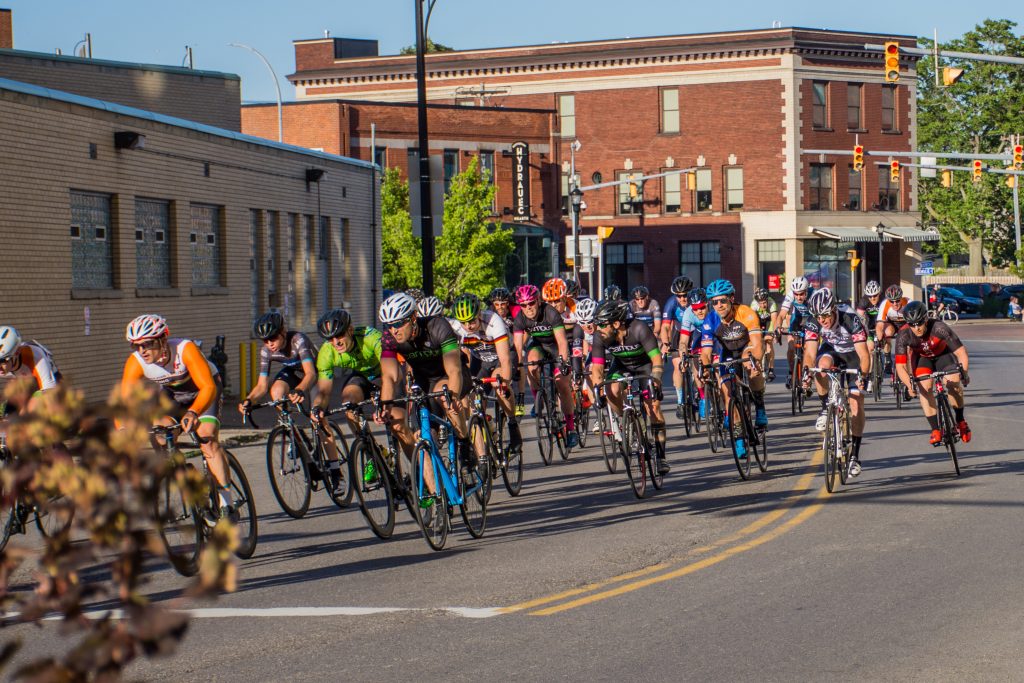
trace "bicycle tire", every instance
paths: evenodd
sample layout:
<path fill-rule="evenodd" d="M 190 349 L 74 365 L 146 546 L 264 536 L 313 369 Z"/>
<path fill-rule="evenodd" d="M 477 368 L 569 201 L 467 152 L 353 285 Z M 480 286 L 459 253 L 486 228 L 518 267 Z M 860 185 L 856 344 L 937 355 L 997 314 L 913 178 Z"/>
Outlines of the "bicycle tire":
<path fill-rule="evenodd" d="M 516 497 L 522 492 L 524 465 L 522 444 L 512 450 L 504 436 L 506 429 L 507 417 L 499 405 L 497 422 L 499 439 L 498 443 L 502 444 L 501 474 L 506 489 L 510 496 Z"/>
<path fill-rule="evenodd" d="M 829 493 L 833 493 L 835 486 L 835 479 L 837 463 L 836 424 L 835 408 L 830 404 L 827 408 L 827 417 L 825 434 L 823 438 L 823 462 L 826 488 Z"/>
<path fill-rule="evenodd" d="M 631 411 L 628 417 L 624 416 L 622 448 L 622 453 L 631 487 L 636 497 L 642 500 L 646 495 L 646 485 L 647 481 L 645 445 L 642 432 L 640 427 L 639 420 Z"/>
<path fill-rule="evenodd" d="M 477 468 L 468 471 L 468 479 L 460 469 L 458 473 L 458 482 L 459 494 L 462 499 L 460 506 L 460 513 L 468 533 L 474 538 L 481 538 L 484 534 L 486 529 L 488 505 L 491 495 L 492 478 L 490 468 L 490 461 L 486 456 L 479 459 Z"/>
<path fill-rule="evenodd" d="M 46 538 L 53 538 L 65 531 L 71 526 L 74 514 L 74 508 L 70 506 L 68 501 L 63 500 L 61 496 L 47 502 L 45 508 L 35 508 L 35 522 L 40 534 Z"/>
<path fill-rule="evenodd" d="M 664 475 L 658 472 L 658 465 L 659 459 L 664 457 L 664 452 L 656 437 L 652 434 L 650 441 L 650 447 L 647 452 L 647 459 L 648 473 L 655 490 L 661 490 L 664 485 Z"/>
<path fill-rule="evenodd" d="M 706 388 L 706 418 L 707 434 L 710 447 L 713 453 L 717 453 L 720 449 L 721 434 L 720 430 L 722 421 L 720 401 L 720 395 L 717 388 Z"/>
<path fill-rule="evenodd" d="M 755 450 L 755 458 L 759 468 L 762 473 L 767 472 L 768 468 L 768 459 L 766 441 L 767 429 L 763 427 L 755 427 L 754 432 L 755 432 L 757 447 Z"/>
<path fill-rule="evenodd" d="M 235 555 L 242 559 L 251 558 L 255 552 L 258 541 L 258 518 L 252 491 L 243 468 L 231 451 L 225 450 L 230 472 L 230 489 L 232 496 L 232 508 L 239 514 L 239 521 L 236 526 L 239 530 L 239 545 L 235 551 Z"/>
<path fill-rule="evenodd" d="M 345 476 L 349 472 L 348 461 L 350 456 L 348 447 L 343 434 L 339 425 L 333 422 L 327 421 L 334 435 L 338 453 L 340 482 L 345 486 L 340 493 L 334 492 L 328 475 L 324 482 L 327 493 L 334 504 L 340 509 L 344 509 L 350 506 L 355 492 L 354 480 Z M 321 463 L 329 468 L 329 462 L 324 451 L 320 459 Z M 321 441 L 321 449 L 325 448 Z"/>
<path fill-rule="evenodd" d="M 607 406 L 602 409 L 598 409 L 598 416 L 602 454 L 607 471 L 611 474 L 615 474 L 617 470 L 619 454 L 618 453 L 618 446 L 615 441 L 611 428 L 610 419 Z"/>
<path fill-rule="evenodd" d="M 281 509 L 289 516 L 296 519 L 302 518 L 309 509 L 311 498 L 312 484 L 308 467 L 302 455 L 302 446 L 290 431 L 282 426 L 277 426 L 271 432 L 267 441 L 266 456 L 268 475 L 273 493 Z"/>
<path fill-rule="evenodd" d="M 838 437 L 840 440 L 837 446 L 837 468 L 841 484 L 845 486 L 848 480 L 848 471 L 850 460 L 850 455 L 852 448 L 852 442 L 849 421 L 849 404 L 845 405 L 842 417 L 838 417 Z"/>
<path fill-rule="evenodd" d="M 187 499 L 178 480 L 179 472 L 183 475 L 186 468 L 192 468 L 188 463 L 170 467 L 161 477 L 156 488 L 156 498 L 154 502 L 157 530 L 164 547 L 168 561 L 179 574 L 188 577 L 194 576 L 198 570 L 198 560 L 204 541 L 199 512 Z"/>
<path fill-rule="evenodd" d="M 365 440 L 359 438 L 354 442 L 350 458 L 349 477 L 358 484 L 349 487 L 355 489 L 361 512 L 373 534 L 382 539 L 391 538 L 395 524 L 395 512 L 394 495 L 389 482 L 387 466 L 377 449 L 369 447 Z M 373 475 L 368 480 L 366 476 L 368 464 L 373 467 Z"/>
<path fill-rule="evenodd" d="M 682 382 L 682 392 L 683 398 L 681 404 L 682 409 L 684 430 L 687 438 L 691 437 L 694 430 L 692 408 L 693 401 L 692 399 L 693 395 L 692 378 L 689 374 L 687 364 L 680 362 L 679 370 L 683 377 Z"/>
<path fill-rule="evenodd" d="M 881 401 L 882 395 L 882 388 L 884 380 L 883 368 L 884 358 L 880 347 L 876 346 L 873 358 L 872 373 L 872 388 L 875 402 Z M 876 341 L 876 344 L 880 343 Z"/>
<path fill-rule="evenodd" d="M 954 422 L 950 405 L 946 396 L 942 395 L 938 401 L 939 405 L 940 425 L 943 435 L 943 441 L 948 454 L 953 464 L 955 473 L 958 477 L 961 475 L 956 450 L 955 442 L 957 438 L 956 425 Z"/>
<path fill-rule="evenodd" d="M 564 414 L 558 406 L 558 399 L 552 390 L 552 394 L 547 397 L 546 401 L 549 413 L 549 424 L 554 427 L 554 443 L 558 450 L 561 459 L 565 461 L 569 459 L 570 450 L 567 444 L 567 424 Z"/>
<path fill-rule="evenodd" d="M 577 395 L 579 405 L 579 409 L 576 414 L 575 425 L 579 440 L 579 448 L 585 448 L 587 439 L 589 435 L 590 421 L 590 413 L 592 408 L 583 408 L 583 396 L 581 390 Z"/>
<path fill-rule="evenodd" d="M 902 409 L 903 399 L 903 387 L 896 377 L 895 367 L 893 373 L 893 386 L 897 410 Z"/>
<path fill-rule="evenodd" d="M 482 416 L 477 414 L 470 417 L 469 428 L 469 443 L 475 447 L 478 435 L 483 442 L 488 475 L 487 498 L 489 502 L 499 456 L 497 452 L 488 421 Z"/>
<path fill-rule="evenodd" d="M 437 552 L 444 548 L 450 528 L 448 512 L 448 501 L 445 489 L 439 478 L 435 476 L 436 494 L 430 495 L 427 491 L 426 484 L 423 478 L 423 460 L 432 458 L 429 444 L 423 440 L 414 449 L 410 474 L 412 485 L 413 510 L 420 530 L 429 546 Z M 420 500 L 433 499 L 429 510 L 420 507 Z"/>
<path fill-rule="evenodd" d="M 745 406 L 744 399 L 739 396 L 733 396 L 729 403 L 729 430 L 730 442 L 735 464 L 742 479 L 746 481 L 749 477 L 752 457 L 750 451 L 755 447 L 747 432 L 744 416 Z M 741 458 L 738 454 L 737 443 L 738 438 L 744 439 L 746 447 L 746 457 Z M 738 388 L 735 384 L 733 388 Z"/>
<path fill-rule="evenodd" d="M 538 448 L 540 452 L 541 459 L 545 466 L 549 466 L 552 462 L 553 450 L 553 437 L 546 404 L 545 392 L 539 390 L 534 400 L 535 422 Z"/>

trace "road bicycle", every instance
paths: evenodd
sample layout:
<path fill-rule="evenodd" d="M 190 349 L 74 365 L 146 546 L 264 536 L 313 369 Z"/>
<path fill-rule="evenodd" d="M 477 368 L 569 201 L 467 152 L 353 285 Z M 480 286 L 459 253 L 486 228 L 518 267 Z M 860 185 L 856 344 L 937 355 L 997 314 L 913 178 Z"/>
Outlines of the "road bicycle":
<path fill-rule="evenodd" d="M 724 448 L 728 437 L 725 425 L 725 403 L 719 382 L 708 379 L 704 381 L 705 401 L 705 428 L 710 448 L 714 454 Z M 703 371 L 706 375 L 711 372 L 712 365 L 703 365 Z"/>
<path fill-rule="evenodd" d="M 923 381 L 934 380 L 933 384 L 939 428 L 942 434 L 942 440 L 933 446 L 944 445 L 951 459 L 956 475 L 960 477 L 960 471 L 956 449 L 956 443 L 960 441 L 960 436 L 949 399 L 944 379 L 946 376 L 960 374 L 967 380 L 966 373 L 958 363 L 957 369 L 935 372 L 913 378 L 915 383 L 919 386 Z"/>
<path fill-rule="evenodd" d="M 803 412 L 807 395 L 807 390 L 805 386 L 806 374 L 804 370 L 804 333 L 800 331 L 791 331 L 786 333 L 792 337 L 794 344 L 794 357 L 793 370 L 790 379 L 791 401 L 791 411 L 794 416 Z"/>
<path fill-rule="evenodd" d="M 808 368 L 808 372 L 826 377 L 829 385 L 826 409 L 826 422 L 822 448 L 826 488 L 830 494 L 834 491 L 836 473 L 838 472 L 841 484 L 845 485 L 847 481 L 853 446 L 851 423 L 852 414 L 850 408 L 848 388 L 851 382 L 856 382 L 861 374 L 858 369 L 822 368 Z"/>
<path fill-rule="evenodd" d="M 336 489 L 331 480 L 327 446 L 320 430 L 310 425 L 309 432 L 297 425 L 294 418 L 295 405 L 287 397 L 252 406 L 245 414 L 244 421 L 257 428 L 250 411 L 258 408 L 271 407 L 277 410 L 277 423 L 268 436 L 266 451 L 267 469 L 272 490 L 282 510 L 292 518 L 301 519 L 307 512 L 310 505 L 312 492 L 323 488 L 337 507 L 345 508 L 351 503 L 353 492 L 347 466 L 348 447 L 340 428 L 332 422 L 326 422 L 334 435 L 339 463 L 339 485 Z"/>
<path fill-rule="evenodd" d="M 884 371 L 886 356 L 882 345 L 877 339 L 873 339 L 874 347 L 872 353 L 871 373 L 872 391 L 873 397 L 875 402 L 881 401 L 884 379 Z"/>
<path fill-rule="evenodd" d="M 664 457 L 663 447 L 654 436 L 645 401 L 655 394 L 657 381 L 651 375 L 626 375 L 606 380 L 599 385 L 600 390 L 612 384 L 620 384 L 624 389 L 622 416 L 611 415 L 611 419 L 618 419 L 621 438 L 619 449 L 624 462 L 631 487 L 636 497 L 641 499 L 646 496 L 648 474 L 655 489 L 662 489 L 664 476 L 658 472 L 658 461 Z"/>
<path fill-rule="evenodd" d="M 559 361 L 550 358 L 527 362 L 527 366 L 540 366 L 540 381 L 534 401 L 535 422 L 538 446 L 542 460 L 545 465 L 550 465 L 553 459 L 554 450 L 557 449 L 561 458 L 566 461 L 569 456 L 565 435 L 565 421 L 560 408 L 552 370 L 555 365 L 560 365 Z"/>
<path fill-rule="evenodd" d="M 500 471 L 506 489 L 511 496 L 518 496 L 522 489 L 523 467 L 522 446 L 511 449 L 507 439 L 508 425 L 508 417 L 499 401 L 493 400 L 494 409 L 493 415 L 488 412 L 488 403 L 492 401 L 488 395 L 489 388 L 504 392 L 510 391 L 504 378 L 491 378 L 475 379 L 471 393 L 471 414 L 469 424 L 470 442 L 474 444 L 480 443 L 491 461 L 489 469 L 494 480 Z"/>
<path fill-rule="evenodd" d="M 700 395 L 693 374 L 693 369 L 699 362 L 699 355 L 683 352 L 681 356 L 679 370 L 682 374 L 683 387 L 683 398 L 682 407 L 684 427 L 687 437 L 700 432 L 702 422 L 699 412 L 699 405 Z"/>
<path fill-rule="evenodd" d="M 5 548 L 13 534 L 26 534 L 28 526 L 33 520 L 39 532 L 46 538 L 53 538 L 67 529 L 71 524 L 73 516 L 73 508 L 59 496 L 51 498 L 42 506 L 21 496 L 14 500 L 10 507 L 3 507 L 0 511 L 0 552 Z M 7 447 L 5 435 L 0 434 L 0 469 L 11 472 L 12 476 L 16 476 L 13 471 L 18 467 L 18 460 Z M 0 486 L 0 498 L 5 497 L 2 486 Z"/>
<path fill-rule="evenodd" d="M 749 479 L 752 459 L 756 460 L 761 472 L 767 471 L 766 428 L 755 425 L 752 413 L 754 406 L 753 393 L 749 386 L 746 370 L 751 359 L 739 358 L 711 363 L 712 370 L 724 369 L 725 373 L 721 383 L 730 385 L 730 398 L 727 412 L 728 420 L 727 427 L 735 463 L 742 479 Z M 740 439 L 744 440 L 746 451 L 744 456 L 740 457 L 738 443 Z M 708 384 L 716 384 L 713 380 Z"/>
<path fill-rule="evenodd" d="M 191 441 L 189 450 L 179 450 L 176 440 L 182 430 L 180 423 L 153 427 L 150 431 L 156 449 L 168 456 L 167 468 L 157 484 L 156 511 L 158 531 L 172 566 L 184 576 L 192 576 L 197 572 L 200 555 L 220 517 L 220 503 L 216 485 L 199 448 L 206 440 L 193 432 L 189 434 Z M 258 537 L 257 513 L 251 489 L 244 471 L 234 455 L 225 449 L 230 480 L 231 513 L 238 516 L 237 527 L 239 535 L 239 544 L 235 551 L 237 558 L 248 559 L 255 553 Z M 202 462 L 204 485 L 198 496 L 193 495 L 187 481 L 188 471 L 197 469 L 191 461 L 198 458 Z"/>

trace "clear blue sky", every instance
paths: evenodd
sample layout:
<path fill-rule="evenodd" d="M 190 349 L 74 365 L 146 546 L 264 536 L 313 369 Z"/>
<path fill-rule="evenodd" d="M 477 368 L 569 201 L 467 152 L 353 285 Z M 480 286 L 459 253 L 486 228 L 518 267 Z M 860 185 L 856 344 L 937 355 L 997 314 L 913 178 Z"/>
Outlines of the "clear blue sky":
<path fill-rule="evenodd" d="M 254 54 L 226 45 L 232 42 L 249 44 L 265 54 L 277 72 L 285 99 L 295 99 L 285 76 L 294 71 L 293 39 L 322 37 L 325 29 L 333 36 L 378 39 L 382 54 L 391 54 L 414 42 L 414 0 L 339 0 L 329 1 L 235 0 L 0 0 L 0 6 L 13 9 L 15 48 L 52 53 L 58 46 L 68 55 L 87 31 L 92 34 L 96 58 L 181 66 L 187 44 L 193 47 L 196 68 L 240 74 L 244 101 L 274 100 L 274 90 L 270 74 Z M 739 0 L 712 2 L 589 0 L 438 0 L 431 19 L 430 37 L 458 49 L 771 27 L 773 20 L 783 25 L 930 36 L 936 27 L 941 41 L 957 37 L 987 18 L 1005 18 L 1024 24 L 1024 4 L 1017 2 L 889 2 L 862 0 L 851 3 L 819 2 L 810 3 Z"/>

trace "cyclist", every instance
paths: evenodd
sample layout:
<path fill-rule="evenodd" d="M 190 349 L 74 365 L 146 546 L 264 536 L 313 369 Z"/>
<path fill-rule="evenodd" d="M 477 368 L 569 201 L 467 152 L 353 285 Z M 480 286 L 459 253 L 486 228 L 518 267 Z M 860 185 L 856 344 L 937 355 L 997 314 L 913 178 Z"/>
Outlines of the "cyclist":
<path fill-rule="evenodd" d="M 529 363 L 546 359 L 561 359 L 561 366 L 553 367 L 553 376 L 567 430 L 566 442 L 569 447 L 578 446 L 578 435 L 575 430 L 572 393 L 569 378 L 562 370 L 569 366 L 570 350 L 562 316 L 552 307 L 541 301 L 540 291 L 534 285 L 523 285 L 516 290 L 516 300 L 521 308 L 514 321 L 514 336 L 517 354 Z M 540 365 L 527 365 L 527 373 L 531 389 L 535 398 L 540 382 Z"/>
<path fill-rule="evenodd" d="M 515 312 L 513 308 L 513 295 L 506 287 L 494 287 L 487 298 L 490 305 L 490 309 L 499 315 L 505 323 L 508 330 L 512 330 Z M 521 373 L 518 354 L 512 353 L 512 381 L 517 384 L 518 390 L 516 397 L 515 416 L 520 418 L 525 414 L 524 400 L 526 379 Z"/>
<path fill-rule="evenodd" d="M 629 306 L 632 317 L 650 326 L 655 334 L 656 339 L 660 338 L 661 328 L 661 310 L 657 301 L 651 298 L 649 289 L 645 286 L 641 285 L 631 289 Z"/>
<path fill-rule="evenodd" d="M 874 353 L 876 324 L 881 300 L 881 287 L 877 281 L 872 280 L 865 285 L 862 296 L 857 305 L 857 311 L 868 333 L 867 344 L 869 355 Z M 867 391 L 871 391 L 871 381 L 870 375 L 867 384 Z"/>
<path fill-rule="evenodd" d="M 508 329 L 500 315 L 492 311 L 484 310 L 480 300 L 475 294 L 463 294 L 456 298 L 453 306 L 454 320 L 452 326 L 464 351 L 468 354 L 470 374 L 478 379 L 496 377 L 510 380 L 512 373 L 512 357 Z M 500 391 L 496 393 L 499 404 L 508 416 L 509 438 L 509 447 L 514 450 L 521 448 L 522 439 L 510 392 Z"/>
<path fill-rule="evenodd" d="M 806 302 L 809 295 L 809 282 L 804 276 L 796 276 L 790 284 L 790 295 L 784 298 L 779 310 L 779 317 L 777 329 L 777 335 L 781 334 L 782 330 L 787 330 L 790 334 L 787 346 L 788 377 L 786 384 L 786 389 L 791 389 L 794 381 L 801 382 L 802 378 L 792 378 L 795 352 L 795 345 L 792 334 L 801 330 L 803 319 L 807 316 Z"/>
<path fill-rule="evenodd" d="M 602 301 L 618 300 L 623 298 L 621 288 L 614 284 L 610 284 L 605 287 Z"/>
<path fill-rule="evenodd" d="M 895 339 L 896 371 L 900 380 L 913 396 L 919 393 L 921 406 L 931 428 L 930 443 L 936 445 L 942 442 L 942 434 L 938 426 L 937 411 L 932 380 L 922 381 L 918 393 L 910 376 L 911 369 L 915 377 L 948 370 L 961 369 L 960 373 L 947 376 L 945 380 L 961 440 L 968 443 L 971 439 L 971 431 L 965 419 L 963 388 L 969 384 L 968 370 L 969 360 L 966 348 L 951 327 L 942 321 L 932 319 L 927 316 L 927 307 L 920 301 L 910 301 L 902 310 L 907 325 L 900 330 Z"/>
<path fill-rule="evenodd" d="M 260 350 L 260 368 L 258 381 L 238 407 L 244 415 L 251 409 L 252 403 L 268 393 L 268 385 L 271 399 L 276 401 L 286 396 L 295 405 L 303 403 L 305 393 L 311 389 L 317 378 L 314 356 L 314 345 L 305 334 L 287 329 L 283 318 L 279 312 L 271 311 L 258 318 L 253 325 L 253 335 L 264 342 Z M 279 363 L 282 367 L 273 380 L 269 381 L 269 370 L 273 362 Z"/>
<path fill-rule="evenodd" d="M 581 297 L 581 288 L 578 282 L 572 278 L 563 278 L 563 281 L 566 287 L 566 295 L 569 300 L 571 305 L 575 308 L 575 304 Z"/>
<path fill-rule="evenodd" d="M 417 304 L 417 313 L 419 318 L 427 318 L 444 315 L 444 306 L 438 297 L 431 295 L 419 300 Z"/>
<path fill-rule="evenodd" d="M 808 300 L 808 317 L 804 325 L 805 336 L 804 361 L 806 366 L 827 369 L 856 369 L 862 373 L 855 386 L 849 387 L 853 447 L 848 472 L 852 478 L 861 472 L 859 457 L 865 422 L 864 396 L 863 392 L 871 358 L 867 348 L 867 332 L 860 317 L 852 312 L 838 310 L 837 302 L 830 288 L 823 288 L 814 292 Z M 821 410 L 815 424 L 816 431 L 825 431 L 827 421 L 828 381 L 823 375 L 816 375 L 815 381 L 821 405 Z"/>
<path fill-rule="evenodd" d="M 171 414 L 158 422 L 168 426 L 175 418 L 179 419 L 184 433 L 196 432 L 200 440 L 200 448 L 208 468 L 216 483 L 219 502 L 219 516 L 237 523 L 238 514 L 233 505 L 226 454 L 219 441 L 220 416 L 223 394 L 221 379 L 215 366 L 205 358 L 196 343 L 186 338 L 170 338 L 165 318 L 156 314 L 142 314 L 131 321 L 126 328 L 126 339 L 134 349 L 124 366 L 120 387 L 121 395 L 127 398 L 135 386 L 145 379 L 157 384 L 173 405 Z"/>
<path fill-rule="evenodd" d="M 566 334 L 570 339 L 576 324 L 575 309 L 575 301 L 568 299 L 568 289 L 563 278 L 551 278 L 542 286 L 542 297 L 545 303 L 553 307 L 561 315 Z"/>
<path fill-rule="evenodd" d="M 687 296 L 694 285 L 691 279 L 685 276 L 678 276 L 673 280 L 670 290 L 672 296 L 668 298 L 662 311 L 662 319 L 660 327 L 661 347 L 662 353 L 671 357 L 673 366 L 673 381 L 677 398 L 676 416 L 682 419 L 682 408 L 683 378 L 680 369 L 680 359 L 678 355 L 679 327 L 687 306 Z"/>
<path fill-rule="evenodd" d="M 687 296 L 688 306 L 685 310 L 679 329 L 677 364 L 684 354 L 699 355 L 701 351 L 702 333 L 702 328 L 709 311 L 706 290 L 699 288 L 690 291 Z M 706 414 L 706 405 L 702 375 L 699 364 L 695 363 L 691 366 L 691 371 L 694 377 L 699 396 L 699 416 L 703 419 Z M 677 414 L 681 419 L 682 389 L 678 388 L 677 393 L 678 404 L 677 409 Z"/>
<path fill-rule="evenodd" d="M 32 377 L 35 389 L 28 401 L 18 409 L 20 413 L 25 413 L 34 408 L 39 396 L 44 392 L 57 388 L 62 380 L 62 376 L 48 349 L 35 341 L 23 341 L 17 330 L 10 326 L 0 326 L 0 379 L 16 379 L 24 377 Z"/>
<path fill-rule="evenodd" d="M 779 306 L 771 297 L 767 289 L 760 287 L 755 290 L 753 301 L 749 307 L 758 315 L 765 340 L 764 359 L 764 366 L 766 370 L 767 381 L 773 381 L 775 377 L 774 368 L 774 345 L 770 339 L 774 335 L 779 315 Z"/>
<path fill-rule="evenodd" d="M 591 375 L 592 383 L 596 386 L 605 380 L 606 373 L 612 380 L 625 374 L 640 375 L 649 375 L 653 377 L 653 394 L 643 398 L 651 419 L 651 427 L 657 441 L 661 446 L 657 465 L 659 474 L 665 474 L 671 469 L 665 456 L 666 444 L 665 420 L 660 405 L 662 398 L 661 379 L 665 370 L 657 339 L 648 324 L 630 316 L 630 306 L 626 301 L 612 299 L 600 304 L 595 312 L 594 321 L 598 331 L 593 337 Z M 607 397 L 617 415 L 622 415 L 623 386 L 618 384 L 612 384 L 607 387 Z"/>
<path fill-rule="evenodd" d="M 311 420 L 321 431 L 330 464 L 329 476 L 333 487 L 337 491 L 344 479 L 332 430 L 322 428 L 323 411 L 328 407 L 335 382 L 341 386 L 341 402 L 357 403 L 369 398 L 380 381 L 381 369 L 382 334 L 373 327 L 354 327 L 349 313 L 343 309 L 334 309 L 322 315 L 317 323 L 318 334 L 327 342 L 320 347 L 316 362 L 318 381 L 318 390 L 311 414 Z M 353 435 L 359 430 L 356 415 L 350 411 L 345 415 Z M 368 474 L 371 481 L 375 474 L 372 470 Z"/>
<path fill-rule="evenodd" d="M 719 279 L 709 284 L 705 291 L 713 310 L 704 320 L 701 330 L 701 354 L 703 365 L 711 364 L 713 352 L 717 350 L 722 361 L 744 358 L 749 362 L 749 382 L 755 406 L 755 426 L 764 428 L 768 423 L 764 401 L 765 382 L 759 366 L 763 356 L 763 337 L 758 316 L 747 306 L 734 303 L 735 289 L 729 280 Z M 730 383 L 721 382 L 725 412 L 727 417 L 730 403 Z M 736 441 L 737 457 L 744 458 L 747 452 L 743 438 Z M 728 372 L 723 367 L 719 374 L 724 378 Z"/>
<path fill-rule="evenodd" d="M 875 326 L 875 334 L 876 342 L 882 343 L 885 355 L 885 368 L 883 372 L 887 375 L 892 374 L 892 362 L 890 354 L 890 339 L 896 336 L 897 331 L 905 325 L 903 313 L 903 308 L 907 305 L 908 301 L 899 285 L 892 285 L 885 290 L 885 300 L 879 310 Z"/>
<path fill-rule="evenodd" d="M 590 365 L 590 359 L 593 337 L 595 331 L 594 316 L 599 303 L 589 298 L 581 298 L 577 303 L 576 312 L 578 325 L 574 331 L 571 342 L 572 356 L 572 367 L 574 376 L 585 377 L 584 372 Z M 587 390 L 584 388 L 584 395 L 587 399 Z M 585 408 L 590 406 L 584 404 Z"/>

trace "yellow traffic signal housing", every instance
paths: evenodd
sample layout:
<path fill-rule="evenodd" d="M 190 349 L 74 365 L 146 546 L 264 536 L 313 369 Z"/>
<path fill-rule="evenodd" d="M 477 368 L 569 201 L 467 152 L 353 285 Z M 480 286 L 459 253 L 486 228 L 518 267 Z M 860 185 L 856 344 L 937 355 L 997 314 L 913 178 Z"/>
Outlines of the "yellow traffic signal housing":
<path fill-rule="evenodd" d="M 900 162 L 893 159 L 890 163 L 890 179 L 891 183 L 898 183 L 900 178 Z"/>
<path fill-rule="evenodd" d="M 943 170 L 941 173 L 941 186 L 947 188 L 951 187 L 952 183 L 952 171 L 948 170 Z"/>
<path fill-rule="evenodd" d="M 943 86 L 950 86 L 956 83 L 960 79 L 964 72 L 964 69 L 955 67 L 944 67 L 942 73 Z"/>
<path fill-rule="evenodd" d="M 981 181 L 983 173 L 983 162 L 980 160 L 974 160 L 972 163 L 972 181 L 977 183 Z"/>
<path fill-rule="evenodd" d="M 1011 175 L 1006 177 L 1006 183 L 1007 187 L 1013 189 L 1016 183 L 1016 176 Z"/>
<path fill-rule="evenodd" d="M 614 231 L 614 226 L 599 226 L 597 229 L 597 233 L 599 240 L 604 240 L 610 238 Z"/>
<path fill-rule="evenodd" d="M 628 183 L 629 192 L 629 197 L 632 199 L 636 199 L 638 195 L 638 188 L 637 183 L 633 182 L 634 177 L 633 173 L 628 176 L 629 184 Z"/>
<path fill-rule="evenodd" d="M 864 165 L 864 149 L 862 145 L 855 145 L 853 152 L 853 170 L 856 172 L 862 172 Z"/>
<path fill-rule="evenodd" d="M 884 51 L 885 81 L 892 83 L 898 82 L 900 77 L 899 67 L 900 55 L 899 43 L 896 41 L 886 41 L 884 44 Z"/>
<path fill-rule="evenodd" d="M 691 171 L 686 173 L 687 191 L 696 191 L 696 172 Z"/>
<path fill-rule="evenodd" d="M 851 268 L 852 270 L 858 268 L 862 260 L 861 258 L 854 258 L 850 260 Z"/>
<path fill-rule="evenodd" d="M 1016 170 L 1024 170 L 1024 145 L 1018 144 L 1012 148 L 1012 167 Z"/>

